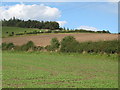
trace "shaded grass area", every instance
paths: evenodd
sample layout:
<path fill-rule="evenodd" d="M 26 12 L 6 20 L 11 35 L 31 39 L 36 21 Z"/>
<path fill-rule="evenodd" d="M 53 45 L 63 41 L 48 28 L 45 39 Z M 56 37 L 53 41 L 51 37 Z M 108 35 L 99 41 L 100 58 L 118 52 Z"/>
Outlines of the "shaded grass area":
<path fill-rule="evenodd" d="M 118 86 L 118 66 L 117 55 L 112 55 L 108 57 L 107 55 L 102 55 L 92 54 L 94 55 L 86 54 L 76 54 L 74 53 L 70 54 L 58 53 L 38 52 L 14 52 L 10 52 L 4 51 L 3 54 L 3 87 L 9 87 L 32 88 L 117 88 Z"/>

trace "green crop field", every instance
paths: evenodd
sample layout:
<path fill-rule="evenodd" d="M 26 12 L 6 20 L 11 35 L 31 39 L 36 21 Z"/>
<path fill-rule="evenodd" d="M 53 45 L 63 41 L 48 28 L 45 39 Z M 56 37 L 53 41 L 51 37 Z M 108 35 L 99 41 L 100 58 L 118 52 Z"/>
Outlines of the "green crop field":
<path fill-rule="evenodd" d="M 75 53 L 69 54 L 58 53 L 40 52 L 13 52 L 3 51 L 3 67 L 2 65 L 3 71 L 3 77 L 2 84 L 4 88 L 12 87 L 31 88 L 117 88 L 118 86 L 118 66 L 117 55 L 113 55 L 107 56 L 108 55 L 86 54 L 73 54 Z"/>
<path fill-rule="evenodd" d="M 4 27 L 6 26 L 2 27 L 2 37 L 7 37 L 11 34 L 12 34 L 13 31 L 15 33 L 13 34 L 25 33 L 26 30 L 26 34 L 28 32 L 39 31 L 45 31 L 43 30 L 30 28 L 26 28 L 14 27 Z"/>

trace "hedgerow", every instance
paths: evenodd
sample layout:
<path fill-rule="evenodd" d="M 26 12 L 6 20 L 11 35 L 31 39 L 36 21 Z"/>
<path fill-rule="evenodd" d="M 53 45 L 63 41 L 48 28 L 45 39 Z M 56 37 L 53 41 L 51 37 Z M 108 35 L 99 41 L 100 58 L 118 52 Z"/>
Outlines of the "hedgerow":
<path fill-rule="evenodd" d="M 15 45 L 12 43 L 2 43 L 2 50 L 10 50 L 14 49 Z"/>
<path fill-rule="evenodd" d="M 44 52 L 44 50 L 51 51 L 56 51 L 56 50 L 60 52 L 64 52 L 69 53 L 73 52 L 76 53 L 84 53 L 82 52 L 91 53 L 105 53 L 109 54 L 120 53 L 120 47 L 119 49 L 120 43 L 120 41 L 119 40 L 105 41 L 91 42 L 93 41 L 85 42 L 79 42 L 72 36 L 68 36 L 64 37 L 61 41 L 60 43 L 57 38 L 53 38 L 51 41 L 51 45 L 47 45 L 45 48 L 41 46 L 35 46 L 35 44 L 31 41 L 30 41 L 27 43 L 21 46 L 17 46 L 12 43 L 2 43 L 2 50 L 14 50 L 29 51 L 29 50 L 34 51 L 39 51 L 43 50 Z"/>
<path fill-rule="evenodd" d="M 34 44 L 32 41 L 27 41 L 29 42 L 21 46 L 21 50 L 23 51 L 27 51 L 31 49 L 32 50 L 34 50 L 35 45 Z"/>
<path fill-rule="evenodd" d="M 63 52 L 77 52 L 78 47 L 79 43 L 78 40 L 77 42 L 73 36 L 67 36 L 63 38 L 61 42 L 61 46 L 60 51 Z"/>

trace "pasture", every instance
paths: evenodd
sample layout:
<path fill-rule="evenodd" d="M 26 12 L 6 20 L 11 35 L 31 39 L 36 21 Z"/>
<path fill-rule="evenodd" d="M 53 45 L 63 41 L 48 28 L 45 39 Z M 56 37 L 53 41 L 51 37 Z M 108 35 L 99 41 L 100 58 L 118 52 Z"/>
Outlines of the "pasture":
<path fill-rule="evenodd" d="M 102 55 L 96 54 L 80 54 L 70 53 L 72 54 L 57 53 L 51 52 L 53 53 L 45 52 L 19 52 L 3 51 L 3 67 L 2 65 L 3 71 L 3 81 L 2 79 L 3 88 L 29 88 L 117 88 L 118 86 L 118 66 L 117 55 L 112 55 L 108 56 L 103 54 Z"/>
<path fill-rule="evenodd" d="M 24 33 L 36 31 L 44 31 L 41 29 L 42 30 L 39 29 L 27 28 L 13 27 L 9 27 L 6 26 L 2 27 L 2 37 L 10 37 L 8 36 L 12 34 L 13 31 L 14 33 L 15 34 Z"/>

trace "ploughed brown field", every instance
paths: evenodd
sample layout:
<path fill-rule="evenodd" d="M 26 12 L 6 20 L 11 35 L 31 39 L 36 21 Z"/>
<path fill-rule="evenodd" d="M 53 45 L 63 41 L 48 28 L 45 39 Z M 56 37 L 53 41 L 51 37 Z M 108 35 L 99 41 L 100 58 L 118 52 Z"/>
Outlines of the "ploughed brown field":
<path fill-rule="evenodd" d="M 28 36 L 14 37 L 3 38 L 2 41 L 2 42 L 6 42 L 7 43 L 12 42 L 16 45 L 22 45 L 28 42 L 28 41 L 32 41 L 36 44 L 34 45 L 41 46 L 45 46 L 50 44 L 51 39 L 55 37 L 59 39 L 57 40 L 61 40 L 63 37 L 67 36 L 71 35 L 69 36 L 74 36 L 76 39 L 77 40 L 80 42 L 93 41 L 102 41 L 113 40 L 118 39 L 118 34 L 103 34 L 89 33 L 67 33 L 63 34 L 59 33 L 60 34 L 46 34 L 42 35 L 44 34 L 32 36 Z"/>

